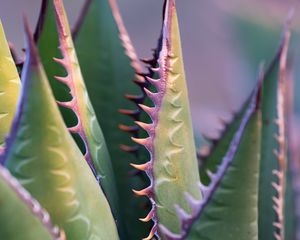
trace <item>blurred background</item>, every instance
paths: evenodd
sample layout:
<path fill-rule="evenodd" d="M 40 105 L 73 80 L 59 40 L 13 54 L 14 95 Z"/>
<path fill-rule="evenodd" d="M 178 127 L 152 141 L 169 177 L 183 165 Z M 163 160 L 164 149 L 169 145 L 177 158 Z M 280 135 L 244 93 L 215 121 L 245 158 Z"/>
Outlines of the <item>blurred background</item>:
<path fill-rule="evenodd" d="M 290 9 L 294 9 L 292 48 L 294 65 L 299 67 L 299 75 L 295 70 L 295 80 L 300 74 L 299 54 L 300 40 L 298 30 L 300 30 L 299 1 L 294 0 L 182 0 L 177 0 L 177 5 L 182 37 L 183 51 L 193 119 L 197 137 L 201 141 L 201 133 L 216 138 L 222 128 L 221 122 L 230 120 L 231 114 L 238 109 L 249 94 L 257 78 L 258 67 L 263 60 L 266 66 L 275 53 L 279 42 L 283 25 Z M 126 26 L 140 58 L 151 56 L 151 49 L 155 47 L 160 31 L 163 0 L 117 0 Z M 41 3 L 41 0 L 1 0 L 0 16 L 6 32 L 8 40 L 15 44 L 20 53 L 23 46 L 22 14 L 27 14 L 34 29 Z M 64 0 L 70 21 L 74 24 L 84 0 Z M 300 112 L 300 101 L 296 101 L 295 107 L 296 112 Z M 296 89 L 300 87 L 296 80 Z"/>

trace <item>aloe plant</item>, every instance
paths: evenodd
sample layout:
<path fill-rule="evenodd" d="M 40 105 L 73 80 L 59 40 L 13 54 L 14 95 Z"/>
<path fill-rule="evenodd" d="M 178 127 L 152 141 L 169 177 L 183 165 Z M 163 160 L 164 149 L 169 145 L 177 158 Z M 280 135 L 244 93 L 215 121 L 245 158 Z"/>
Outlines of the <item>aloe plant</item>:
<path fill-rule="evenodd" d="M 162 29 L 158 44 L 151 59 L 139 61 L 126 30 L 115 0 L 87 0 L 73 32 L 69 26 L 62 0 L 44 0 L 36 30 L 33 35 L 25 19 L 26 53 L 24 64 L 17 64 L 21 71 L 20 78 L 0 24 L 0 161 L 0 201 L 0 239 L 177 239 L 296 239 L 297 214 L 291 210 L 291 204 L 296 204 L 299 190 L 296 183 L 299 175 L 297 152 L 289 143 L 292 102 L 289 98 L 288 52 L 290 36 L 289 20 L 284 29 L 279 48 L 269 66 L 260 68 L 257 83 L 240 110 L 235 113 L 231 122 L 226 125 L 220 138 L 211 142 L 210 151 L 205 155 L 197 154 L 194 139 L 175 0 L 164 0 Z M 19 217 L 12 212 L 18 210 Z"/>

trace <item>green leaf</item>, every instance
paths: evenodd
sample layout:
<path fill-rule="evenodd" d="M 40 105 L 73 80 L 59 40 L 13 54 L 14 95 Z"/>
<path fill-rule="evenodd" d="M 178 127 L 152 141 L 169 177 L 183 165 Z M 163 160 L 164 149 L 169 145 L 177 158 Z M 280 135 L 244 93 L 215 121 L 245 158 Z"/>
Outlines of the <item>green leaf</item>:
<path fill-rule="evenodd" d="M 274 149 L 278 149 L 278 143 L 274 136 L 274 134 L 278 133 L 278 125 L 276 125 L 275 120 L 277 117 L 277 93 L 278 85 L 279 63 L 280 57 L 282 50 L 282 45 L 269 68 L 263 83 L 262 106 L 262 132 L 261 153 L 260 172 L 260 176 L 264 176 L 259 179 L 259 197 L 258 201 L 259 217 L 259 239 L 272 239 L 274 236 L 275 228 L 273 225 L 277 218 L 276 213 L 273 208 L 273 198 L 277 193 L 275 189 L 270 185 L 274 182 L 277 182 L 277 177 L 272 173 L 279 168 L 277 159 L 274 153 Z"/>
<path fill-rule="evenodd" d="M 19 240 L 38 240 L 42 239 L 44 240 L 59 239 L 59 230 L 55 227 L 52 224 L 48 214 L 40 205 L 36 200 L 32 198 L 28 192 L 19 184 L 15 178 L 11 176 L 9 172 L 0 165 L 0 203 L 1 201 L 0 210 L 0 239 Z"/>
<path fill-rule="evenodd" d="M 63 57 L 63 59 L 56 59 L 56 61 L 66 69 L 67 75 L 63 77 L 56 77 L 57 80 L 62 82 L 67 85 L 70 90 L 72 98 L 69 102 L 58 102 L 62 106 L 71 109 L 76 115 L 78 119 L 78 124 L 68 129 L 73 133 L 78 134 L 82 139 L 85 145 L 85 158 L 93 171 L 97 179 L 102 187 L 114 214 L 116 217 L 118 222 L 121 221 L 119 214 L 118 198 L 112 166 L 107 148 L 102 131 L 99 125 L 93 108 L 90 101 L 80 69 L 76 53 L 74 48 L 66 14 L 61 0 L 55 0 L 54 5 L 57 27 L 59 33 L 60 47 Z"/>
<path fill-rule="evenodd" d="M 199 165 L 200 176 L 202 184 L 207 185 L 210 183 L 210 179 L 208 175 L 208 171 L 214 172 L 217 170 L 217 166 L 221 163 L 223 157 L 226 153 L 230 145 L 231 141 L 239 126 L 244 114 L 248 107 L 250 100 L 247 100 L 236 114 L 233 115 L 233 118 L 230 123 L 225 126 L 220 137 L 211 141 L 212 145 L 207 155 L 201 155 L 199 156 L 201 164 Z"/>
<path fill-rule="evenodd" d="M 141 209 L 147 202 L 143 199 L 134 196 L 131 189 L 138 189 L 144 187 L 144 182 L 139 175 L 132 175 L 133 170 L 129 163 L 132 162 L 142 163 L 136 157 L 138 147 L 132 144 L 129 135 L 138 136 L 137 129 L 130 117 L 138 119 L 140 111 L 133 102 L 124 99 L 125 93 L 128 99 L 133 100 L 140 101 L 144 98 L 140 94 L 140 90 L 133 82 L 134 80 L 141 81 L 141 77 L 135 74 L 141 71 L 137 58 L 120 16 L 115 0 L 92 0 L 87 1 L 79 23 L 75 32 L 75 46 L 82 72 L 92 104 L 104 134 L 111 157 L 116 179 L 118 192 L 120 197 L 121 212 L 126 230 L 124 238 L 133 239 L 140 239 L 146 235 L 150 225 L 137 220 L 147 214 L 147 209 Z M 119 127 L 123 130 L 127 131 L 131 134 L 122 134 Z M 128 154 L 119 148 L 121 144 L 121 148 L 135 154 Z"/>
<path fill-rule="evenodd" d="M 1 101 L 0 108 L 0 148 L 4 146 L 5 136 L 9 133 L 13 117 L 15 113 L 17 103 L 21 86 L 19 77 L 18 72 L 13 59 L 10 52 L 8 44 L 6 40 L 3 28 L 0 21 L 0 103 Z"/>
<path fill-rule="evenodd" d="M 188 239 L 234 239 L 247 240 L 254 239 L 258 239 L 258 230 L 257 223 L 258 213 L 257 209 L 258 187 L 259 165 L 260 138 L 261 122 L 261 114 L 258 108 L 248 122 L 238 147 L 238 149 L 232 161 L 218 187 L 202 212 L 198 219 L 193 225 L 188 235 Z M 244 118 L 245 119 L 247 113 L 245 113 Z"/>
<path fill-rule="evenodd" d="M 48 78 L 55 97 L 59 101 L 64 101 L 70 99 L 69 89 L 63 84 L 55 79 L 54 80 L 54 76 L 61 76 L 65 74 L 64 68 L 56 63 L 53 59 L 55 57 L 62 57 L 59 48 L 58 50 L 59 42 L 58 33 L 55 21 L 54 10 L 53 5 L 53 1 L 47 0 L 43 0 L 42 3 L 39 19 L 34 36 L 37 45 L 39 50 L 41 60 L 45 69 Z M 65 120 L 69 121 L 67 124 L 72 124 L 72 115 L 67 115 L 69 113 L 63 112 Z M 51 39 L 51 41 L 48 40 Z"/>
<path fill-rule="evenodd" d="M 276 158 L 278 163 L 278 169 L 273 169 L 273 173 L 277 179 L 272 183 L 272 187 L 276 190 L 276 194 L 273 198 L 273 208 L 276 214 L 276 220 L 272 223 L 275 228 L 273 234 L 276 239 L 285 239 L 285 217 L 284 219 L 285 211 L 285 203 L 287 191 L 286 192 L 288 182 L 287 181 L 287 170 L 288 166 L 287 157 L 288 150 L 287 139 L 288 131 L 286 130 L 287 122 L 287 109 L 286 111 L 287 103 L 287 98 L 286 94 L 287 84 L 287 58 L 289 45 L 290 35 L 289 26 L 288 26 L 284 33 L 282 49 L 280 56 L 279 66 L 279 70 L 277 88 L 276 117 L 275 123 L 277 124 L 278 130 L 274 137 L 276 140 L 279 148 L 274 148 L 273 152 Z M 265 229 L 260 229 L 265 232 Z"/>
<path fill-rule="evenodd" d="M 7 147 L 4 158 L 6 166 L 20 182 L 42 205 L 49 212 L 54 223 L 65 230 L 67 239 L 118 239 L 117 229 L 107 201 L 84 158 L 66 128 L 51 91 L 45 74 L 38 57 L 36 48 L 27 25 L 27 57 L 22 77 L 23 85 L 22 95 L 17 114 L 14 121 L 11 133 L 7 141 Z"/>
<path fill-rule="evenodd" d="M 139 195 L 144 195 L 148 196 L 153 204 L 152 209 L 148 216 L 152 218 L 155 223 L 147 239 L 151 239 L 156 233 L 157 221 L 162 224 L 171 231 L 176 232 L 180 232 L 180 220 L 176 215 L 175 203 L 190 213 L 191 209 L 183 194 L 187 192 L 197 199 L 202 198 L 198 187 L 199 177 L 194 139 L 191 121 L 189 103 L 182 57 L 180 36 L 175 5 L 175 1 L 165 1 L 165 5 L 162 41 L 162 47 L 158 61 L 159 68 L 156 71 L 159 76 L 157 80 L 148 78 L 149 82 L 156 88 L 156 93 L 146 89 L 149 98 L 153 101 L 154 107 L 148 107 L 144 105 L 140 105 L 143 110 L 148 113 L 153 122 L 149 124 L 138 122 L 137 123 L 148 132 L 149 137 L 145 139 L 133 139 L 138 143 L 143 144 L 150 153 L 151 157 L 150 161 L 146 164 L 134 167 L 145 171 L 151 180 L 151 184 L 148 188 L 135 192 Z"/>
<path fill-rule="evenodd" d="M 239 239 L 243 240 L 258 239 L 258 227 L 257 223 L 258 213 L 257 205 L 259 172 L 260 152 L 261 119 L 260 100 L 260 86 L 257 86 L 254 92 L 238 128 L 222 161 L 215 173 L 210 172 L 209 175 L 211 180 L 208 186 L 201 184 L 199 185 L 203 195 L 203 200 L 197 200 L 188 194 L 186 196 L 193 208 L 193 212 L 190 214 L 178 207 L 178 215 L 181 219 L 181 234 L 176 234 L 171 232 L 164 226 L 160 227 L 169 239 Z"/>

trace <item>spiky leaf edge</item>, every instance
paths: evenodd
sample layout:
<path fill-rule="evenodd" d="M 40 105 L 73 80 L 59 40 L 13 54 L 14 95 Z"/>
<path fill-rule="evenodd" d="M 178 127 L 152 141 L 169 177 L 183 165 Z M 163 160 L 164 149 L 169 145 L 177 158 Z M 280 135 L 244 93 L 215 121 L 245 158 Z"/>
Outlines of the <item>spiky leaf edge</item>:
<path fill-rule="evenodd" d="M 278 169 L 274 169 L 273 173 L 277 178 L 278 182 L 271 182 L 278 195 L 273 197 L 273 207 L 276 213 L 277 217 L 277 221 L 273 223 L 273 224 L 276 229 L 274 236 L 276 240 L 284 240 L 285 236 L 284 225 L 284 209 L 286 181 L 287 161 L 287 143 L 286 139 L 287 135 L 286 128 L 286 113 L 285 109 L 286 103 L 286 71 L 287 59 L 289 43 L 290 35 L 289 26 L 287 26 L 287 30 L 284 32 L 284 36 L 282 52 L 280 57 L 279 70 L 279 75 L 277 91 L 277 118 L 275 122 L 278 126 L 278 133 L 274 136 L 278 143 L 278 150 L 274 148 L 274 153 L 278 161 Z"/>
<path fill-rule="evenodd" d="M 241 140 L 245 129 L 251 117 L 260 104 L 261 91 L 261 87 L 264 76 L 262 72 L 260 72 L 260 76 L 256 87 L 253 93 L 249 106 L 244 115 L 241 121 L 240 125 L 231 142 L 228 150 L 226 154 L 223 158 L 221 163 L 218 168 L 217 172 L 215 173 L 208 171 L 208 174 L 211 180 L 209 185 L 206 186 L 199 182 L 199 187 L 202 193 L 203 199 L 199 201 L 193 198 L 190 194 L 186 193 L 186 198 L 189 203 L 192 207 L 192 213 L 190 214 L 186 213 L 183 209 L 178 206 L 175 206 L 177 210 L 178 215 L 181 220 L 181 234 L 175 234 L 170 231 L 164 226 L 160 224 L 159 226 L 161 231 L 167 239 L 172 240 L 180 240 L 185 239 L 194 221 L 200 217 L 206 205 L 208 204 L 214 193 L 217 189 L 219 184 L 222 180 L 233 160 L 236 153 Z"/>
<path fill-rule="evenodd" d="M 150 117 L 152 123 L 146 123 L 139 121 L 135 121 L 136 124 L 147 133 L 148 137 L 143 139 L 139 138 L 132 138 L 133 141 L 146 148 L 150 155 L 150 159 L 148 162 L 139 165 L 135 164 L 130 164 L 136 169 L 146 173 L 150 181 L 150 185 L 144 189 L 140 190 L 133 190 L 134 193 L 139 196 L 147 196 L 152 204 L 152 208 L 146 217 L 140 219 L 141 221 L 146 222 L 152 220 L 154 224 L 148 236 L 143 240 L 149 240 L 154 237 L 160 239 L 158 228 L 157 206 L 154 193 L 154 173 L 153 171 L 155 159 L 155 151 L 154 147 L 155 135 L 155 130 L 159 121 L 159 114 L 163 103 L 163 99 L 166 93 L 166 84 L 168 77 L 167 71 L 171 71 L 169 65 L 173 58 L 172 54 L 170 52 L 171 46 L 171 41 L 170 37 L 172 22 L 172 12 L 175 7 L 175 0 L 165 0 L 163 7 L 163 21 L 161 35 L 158 41 L 157 48 L 152 51 L 154 51 L 153 58 L 142 60 L 145 63 L 149 65 L 149 70 L 150 74 L 145 76 L 147 84 L 143 89 L 146 96 L 155 106 L 151 107 L 143 104 L 138 104 L 139 108 Z"/>

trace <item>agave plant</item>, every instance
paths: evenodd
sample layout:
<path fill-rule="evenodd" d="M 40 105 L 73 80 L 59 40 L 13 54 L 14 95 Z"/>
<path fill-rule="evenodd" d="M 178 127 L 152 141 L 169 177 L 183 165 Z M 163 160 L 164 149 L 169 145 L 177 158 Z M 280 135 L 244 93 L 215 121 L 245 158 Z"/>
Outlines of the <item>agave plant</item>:
<path fill-rule="evenodd" d="M 220 138 L 211 142 L 209 154 L 197 156 L 190 113 L 175 0 L 165 0 L 163 8 L 163 23 L 158 45 L 151 59 L 140 62 L 131 43 L 114 0 L 87 0 L 75 28 L 71 32 L 62 0 L 43 0 L 36 31 L 32 34 L 25 17 L 26 53 L 24 62 L 15 63 L 0 25 L 0 159 L 2 164 L 0 168 L 0 239 L 73 239 L 224 239 L 296 239 L 296 214 L 290 209 L 296 200 L 298 161 L 288 143 L 291 110 L 289 69 L 287 63 L 290 33 L 289 23 L 285 26 L 279 48 L 273 60 L 265 70 L 261 66 L 256 86 L 241 108 L 226 125 Z"/>

